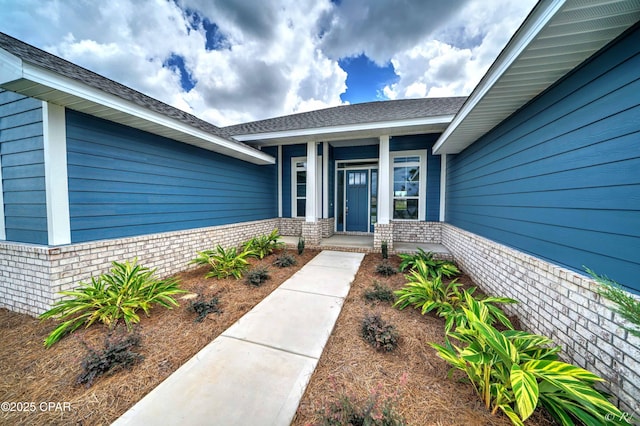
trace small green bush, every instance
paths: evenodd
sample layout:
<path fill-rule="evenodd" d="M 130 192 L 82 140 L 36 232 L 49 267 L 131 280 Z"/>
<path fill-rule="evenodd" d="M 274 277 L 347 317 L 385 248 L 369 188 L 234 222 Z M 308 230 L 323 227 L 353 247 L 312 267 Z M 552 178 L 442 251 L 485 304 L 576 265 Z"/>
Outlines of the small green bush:
<path fill-rule="evenodd" d="M 293 255 L 286 253 L 284 253 L 279 256 L 276 259 L 273 263 L 273 265 L 282 268 L 292 266 L 297 264 L 297 261 Z"/>
<path fill-rule="evenodd" d="M 381 246 L 381 254 L 383 259 L 388 259 L 388 242 L 386 241 L 382 241 Z"/>
<path fill-rule="evenodd" d="M 248 272 L 246 276 L 246 283 L 255 286 L 259 286 L 263 283 L 270 278 L 270 276 L 267 267 L 257 267 Z"/>
<path fill-rule="evenodd" d="M 412 254 L 399 254 L 401 261 L 398 269 L 401 271 L 409 270 L 410 271 L 417 267 L 418 262 L 422 262 L 423 269 L 429 276 L 434 277 L 441 275 L 448 277 L 452 277 L 459 274 L 460 272 L 453 262 L 444 260 L 434 259 L 434 253 L 430 252 L 426 252 L 422 249 L 418 248 L 417 252 Z"/>
<path fill-rule="evenodd" d="M 395 302 L 395 296 L 392 290 L 387 286 L 382 284 L 376 280 L 374 280 L 372 287 L 366 290 L 364 294 L 365 300 L 372 302 L 378 301 L 389 302 Z"/>
<path fill-rule="evenodd" d="M 321 418 L 318 424 L 324 426 L 406 426 L 404 418 L 397 411 L 395 407 L 399 398 L 398 394 L 387 395 L 382 392 L 381 385 L 372 390 L 366 399 L 357 399 L 344 394 L 340 394 L 337 401 L 333 401 L 319 413 Z"/>
<path fill-rule="evenodd" d="M 82 361 L 81 364 L 83 371 L 77 378 L 77 383 L 86 385 L 86 387 L 90 387 L 93 383 L 95 379 L 103 375 L 112 374 L 122 369 L 130 367 L 145 358 L 137 352 L 132 351 L 133 348 L 139 347 L 141 339 L 139 334 L 135 332 L 130 334 L 121 333 L 113 337 L 109 336 L 105 337 L 104 348 L 101 350 L 97 350 L 88 346 L 86 343 L 82 342 L 88 351 L 88 353 Z"/>
<path fill-rule="evenodd" d="M 234 247 L 226 249 L 219 245 L 213 250 L 206 250 L 197 253 L 197 257 L 189 262 L 202 265 L 209 265 L 211 269 L 205 276 L 208 278 L 213 277 L 221 279 L 232 276 L 239 280 L 249 265 L 247 258 L 253 255 L 253 252 L 249 251 L 238 252 L 237 248 Z"/>
<path fill-rule="evenodd" d="M 632 324 L 632 326 L 624 327 L 629 333 L 640 338 L 640 300 L 635 298 L 621 287 L 618 283 L 610 279 L 606 276 L 597 274 L 592 270 L 585 268 L 586 272 L 590 274 L 599 285 L 598 292 L 601 296 L 616 304 L 615 311 Z"/>
<path fill-rule="evenodd" d="M 196 313 L 197 316 L 194 322 L 202 322 L 206 318 L 208 314 L 213 313 L 221 313 L 222 311 L 220 310 L 218 297 L 214 297 L 209 301 L 207 301 L 202 298 L 198 298 L 190 303 L 189 310 Z"/>
<path fill-rule="evenodd" d="M 303 237 L 300 237 L 298 241 L 297 247 L 298 255 L 302 255 L 304 251 L 305 247 L 305 241 Z"/>
<path fill-rule="evenodd" d="M 152 270 L 137 264 L 137 258 L 132 262 L 119 263 L 114 261 L 110 273 L 103 274 L 98 277 L 92 277 L 90 285 L 82 282 L 76 290 L 59 292 L 61 295 L 70 297 L 56 302 L 53 308 L 40 315 L 40 319 L 56 318 L 65 321 L 61 324 L 45 339 L 44 344 L 47 349 L 64 336 L 83 326 L 88 327 L 95 322 L 100 322 L 111 328 L 115 327 L 120 320 L 124 320 L 128 328 L 141 320 L 136 312 L 142 309 L 147 316 L 153 305 L 159 305 L 169 309 L 179 305 L 173 297 L 186 291 L 179 289 L 179 282 L 175 279 L 171 278 L 160 280 L 154 277 L 155 269 Z"/>
<path fill-rule="evenodd" d="M 394 325 L 387 324 L 378 314 L 367 314 L 362 322 L 361 333 L 362 337 L 377 350 L 389 352 L 395 350 L 398 344 L 399 336 Z"/>
<path fill-rule="evenodd" d="M 388 260 L 384 260 L 384 261 L 377 265 L 376 268 L 376 273 L 383 276 L 388 277 L 397 273 L 397 269 L 393 267 Z"/>
<path fill-rule="evenodd" d="M 279 233 L 278 229 L 274 229 L 270 234 L 255 237 L 244 243 L 243 247 L 245 252 L 250 252 L 252 256 L 257 257 L 261 259 L 271 254 L 276 250 L 284 247 L 284 243 L 280 241 L 281 237 Z"/>

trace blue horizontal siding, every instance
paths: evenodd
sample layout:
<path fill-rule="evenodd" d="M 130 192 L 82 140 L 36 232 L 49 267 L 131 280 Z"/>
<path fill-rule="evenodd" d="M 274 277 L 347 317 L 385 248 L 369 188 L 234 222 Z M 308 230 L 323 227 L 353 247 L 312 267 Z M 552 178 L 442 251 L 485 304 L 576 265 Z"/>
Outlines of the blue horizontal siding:
<path fill-rule="evenodd" d="M 72 242 L 81 242 L 107 238 L 114 238 L 219 225 L 276 217 L 276 166 L 258 166 L 182 143 L 72 111 L 67 111 L 67 135 L 69 194 Z"/>
<path fill-rule="evenodd" d="M 581 272 L 584 266 L 606 275 L 635 291 L 640 291 L 640 155 L 638 144 L 640 137 L 640 48 L 636 40 L 640 37 L 640 28 L 635 28 L 586 62 L 576 70 L 459 154 L 450 158 L 447 177 L 447 221 L 461 228 Z"/>
<path fill-rule="evenodd" d="M 11 241 L 40 244 L 48 244 L 44 165 L 44 154 L 42 112 L 42 102 L 8 91 L 0 91 L 0 161 L 2 169 L 2 186 L 4 201 L 6 240 Z"/>

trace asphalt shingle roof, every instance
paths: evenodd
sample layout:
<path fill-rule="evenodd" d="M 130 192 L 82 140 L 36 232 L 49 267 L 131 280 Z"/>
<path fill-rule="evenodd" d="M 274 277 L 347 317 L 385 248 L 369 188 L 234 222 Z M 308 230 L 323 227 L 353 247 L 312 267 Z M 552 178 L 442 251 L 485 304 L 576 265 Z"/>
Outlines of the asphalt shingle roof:
<path fill-rule="evenodd" d="M 457 114 L 467 97 L 448 97 L 446 98 L 431 98 L 409 99 L 386 101 L 378 101 L 359 104 L 346 105 L 290 115 L 262 120 L 226 127 L 221 129 L 231 135 L 240 135 L 306 129 L 370 123 L 423 118 L 436 116 Z"/>
<path fill-rule="evenodd" d="M 220 137 L 227 137 L 225 132 L 221 132 L 220 128 L 196 117 L 117 82 L 51 54 L 5 34 L 0 32 L 0 47 L 23 61 L 54 72 L 60 75 L 79 81 L 102 91 L 116 96 L 124 100 L 132 102 L 141 107 L 180 121 L 190 126 L 210 133 Z M 232 141 L 241 145 L 243 143 Z"/>

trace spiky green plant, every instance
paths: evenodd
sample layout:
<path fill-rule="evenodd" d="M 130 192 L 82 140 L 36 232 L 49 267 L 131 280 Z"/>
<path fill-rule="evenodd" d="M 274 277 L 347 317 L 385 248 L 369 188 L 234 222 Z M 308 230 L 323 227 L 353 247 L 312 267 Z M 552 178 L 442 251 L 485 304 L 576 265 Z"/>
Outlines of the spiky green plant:
<path fill-rule="evenodd" d="M 215 250 L 205 250 L 197 253 L 197 257 L 193 259 L 190 263 L 205 265 L 209 265 L 211 269 L 204 277 L 226 278 L 233 275 L 236 279 L 240 279 L 249 265 L 247 258 L 253 255 L 253 252 L 245 250 L 239 253 L 236 247 L 225 249 L 221 246 L 217 245 Z"/>
<path fill-rule="evenodd" d="M 628 332 L 637 337 L 640 337 L 640 299 L 635 298 L 621 287 L 619 283 L 610 279 L 604 275 L 599 275 L 588 268 L 585 268 L 586 272 L 599 284 L 598 293 L 603 297 L 613 302 L 616 306 L 615 311 L 633 325 L 624 327 Z"/>
<path fill-rule="evenodd" d="M 623 424 L 624 415 L 592 386 L 603 380 L 589 371 L 558 360 L 559 347 L 546 337 L 515 330 L 499 331 L 488 324 L 489 310 L 479 302 L 471 300 L 468 308 L 463 308 L 467 319 L 465 324 L 448 333 L 448 337 L 467 345 L 462 347 L 454 346 L 448 338 L 446 345 L 431 344 L 443 359 L 467 375 L 486 407 L 494 414 L 499 410 L 506 414 L 514 425 L 522 425 L 540 403 L 562 426 L 573 426 L 581 422 L 587 425 Z"/>
<path fill-rule="evenodd" d="M 280 241 L 281 239 L 278 229 L 274 229 L 271 233 L 255 237 L 249 240 L 243 244 L 244 250 L 253 254 L 251 255 L 261 259 L 271 254 L 276 250 L 284 247 L 285 246 L 284 242 Z"/>
<path fill-rule="evenodd" d="M 417 268 L 419 262 L 421 263 L 422 269 L 422 273 L 426 273 L 428 276 L 435 277 L 439 275 L 442 275 L 446 277 L 452 277 L 459 274 L 460 272 L 453 262 L 437 259 L 434 258 L 434 253 L 430 252 L 425 252 L 422 248 L 418 248 L 416 252 L 411 254 L 399 254 L 401 261 L 399 268 L 400 272 L 407 270 L 411 271 Z"/>
<path fill-rule="evenodd" d="M 92 277 L 90 284 L 81 282 L 79 287 L 75 290 L 59 292 L 67 297 L 55 303 L 51 309 L 40 315 L 41 319 L 57 318 L 64 321 L 44 340 L 45 347 L 49 348 L 64 336 L 83 326 L 88 327 L 96 322 L 102 323 L 112 328 L 122 319 L 129 329 L 141 319 L 137 313 L 140 309 L 148 316 L 152 305 L 159 305 L 169 309 L 178 305 L 173 296 L 186 292 L 179 288 L 178 280 L 171 278 L 160 280 L 154 277 L 155 271 L 137 264 L 137 258 L 132 262 L 126 261 L 122 263 L 113 261 L 110 273 L 103 274 L 98 277 Z"/>

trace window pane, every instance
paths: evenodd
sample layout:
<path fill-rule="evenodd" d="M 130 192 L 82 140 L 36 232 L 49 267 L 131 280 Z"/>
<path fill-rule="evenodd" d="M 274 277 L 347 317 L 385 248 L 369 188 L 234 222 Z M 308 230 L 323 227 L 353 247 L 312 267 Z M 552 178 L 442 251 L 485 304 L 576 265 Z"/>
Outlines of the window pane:
<path fill-rule="evenodd" d="M 394 196 L 398 196 L 402 197 L 407 196 L 419 196 L 419 167 L 394 167 Z"/>
<path fill-rule="evenodd" d="M 408 157 L 395 157 L 393 162 L 397 164 L 402 163 L 419 163 L 421 157 L 417 156 L 410 156 Z"/>
<path fill-rule="evenodd" d="M 298 199 L 297 202 L 297 216 L 300 217 L 304 217 L 306 214 L 306 199 L 302 198 L 304 199 Z"/>
<path fill-rule="evenodd" d="M 306 184 L 306 171 L 300 171 L 296 172 L 296 183 L 299 184 Z"/>
<path fill-rule="evenodd" d="M 350 185 L 354 185 L 354 174 L 352 173 L 348 173 L 348 184 Z"/>
<path fill-rule="evenodd" d="M 306 184 L 298 184 L 296 188 L 297 191 L 296 196 L 299 197 L 306 197 Z"/>
<path fill-rule="evenodd" d="M 394 199 L 394 204 L 393 215 L 394 219 L 418 219 L 418 199 Z"/>
<path fill-rule="evenodd" d="M 299 168 L 306 169 L 306 161 L 299 161 L 301 162 L 296 162 L 296 168 Z"/>

